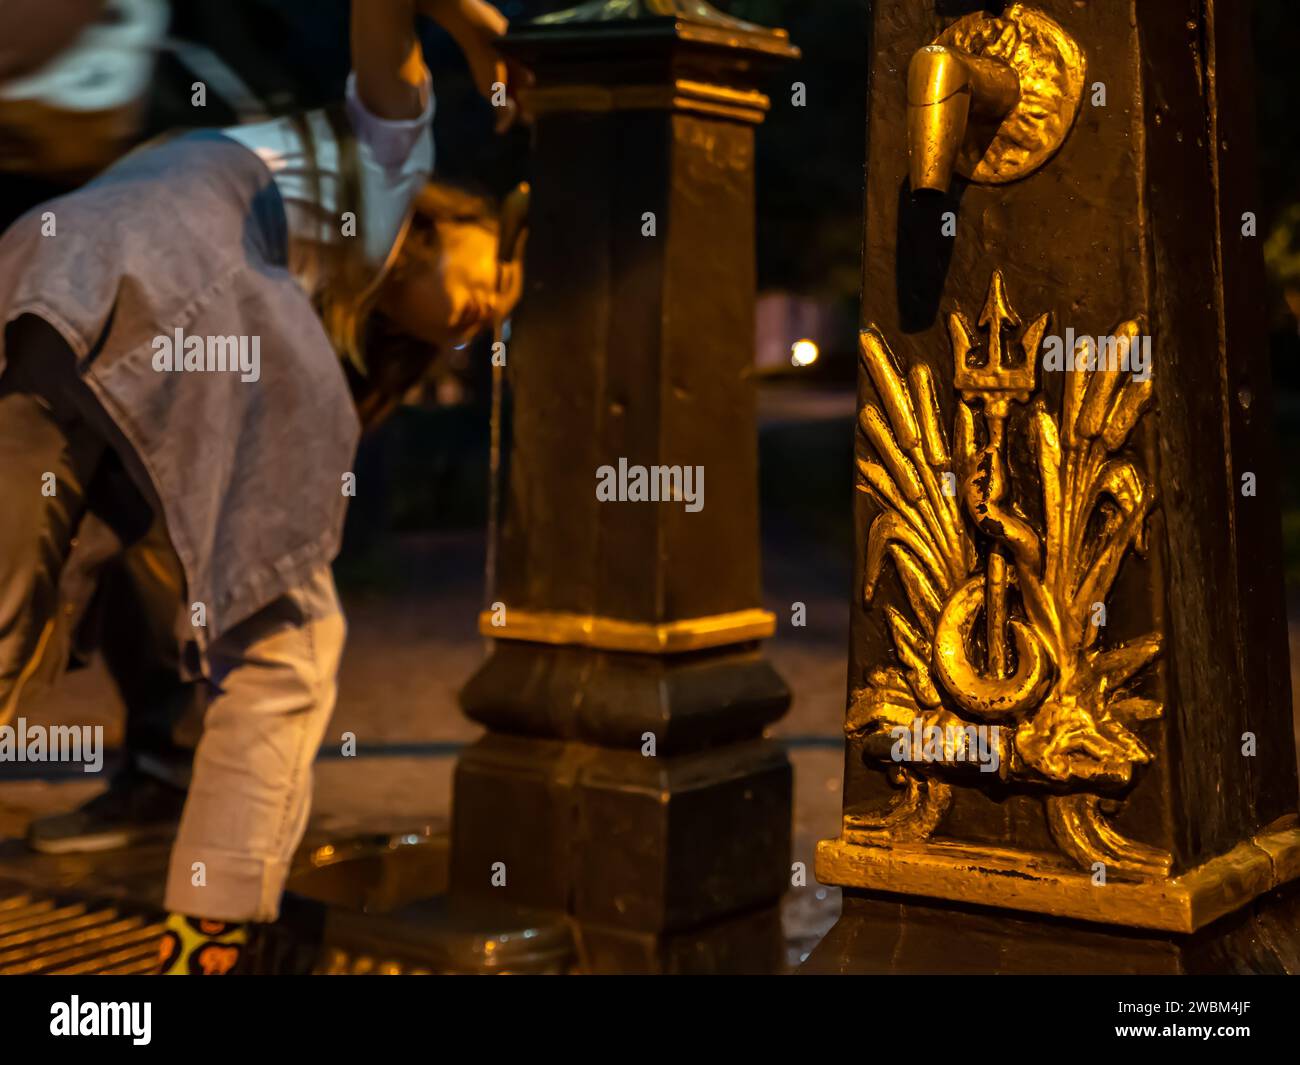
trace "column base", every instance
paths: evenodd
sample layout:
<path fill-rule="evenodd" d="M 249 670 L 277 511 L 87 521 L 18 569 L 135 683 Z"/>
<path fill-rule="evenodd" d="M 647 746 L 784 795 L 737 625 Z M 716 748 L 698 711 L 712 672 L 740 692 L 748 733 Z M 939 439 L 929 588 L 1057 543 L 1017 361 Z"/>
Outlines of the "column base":
<path fill-rule="evenodd" d="M 763 738 L 665 758 L 571 742 L 489 734 L 463 754 L 456 770 L 451 885 L 454 896 L 565 913 L 579 926 L 580 963 L 587 972 L 770 971 L 780 965 L 779 921 L 773 917 L 789 877 L 792 770 L 783 747 Z"/>
<path fill-rule="evenodd" d="M 1236 910 L 1265 893 L 1300 878 L 1300 830 L 1293 817 L 1242 842 L 1233 849 L 1175 877 L 1128 880 L 1113 878 L 1098 886 L 1091 875 L 1053 856 L 1037 855 L 1020 850 L 942 840 L 875 845 L 844 837 L 818 844 L 816 867 L 819 882 L 976 904 L 994 897 L 1002 907 L 1094 922 L 1189 934 Z"/>
<path fill-rule="evenodd" d="M 1144 931 L 961 904 L 845 890 L 842 916 L 799 970 L 810 974 L 950 974 L 954 975 L 1113 974 L 1207 975 L 1212 974 L 1300 974 L 1300 885 L 1295 882 L 1264 895 L 1193 934 Z"/>
<path fill-rule="evenodd" d="M 574 925 L 579 969 L 583 973 L 659 975 L 773 974 L 781 971 L 784 964 L 784 940 L 779 906 L 772 906 L 710 923 L 700 928 L 667 934 L 637 932 L 579 922 Z"/>

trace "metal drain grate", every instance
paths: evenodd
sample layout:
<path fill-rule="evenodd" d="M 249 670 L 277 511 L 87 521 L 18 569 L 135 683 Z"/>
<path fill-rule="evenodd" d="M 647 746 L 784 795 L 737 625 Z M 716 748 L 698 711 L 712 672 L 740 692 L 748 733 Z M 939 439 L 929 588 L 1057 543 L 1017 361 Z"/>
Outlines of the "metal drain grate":
<path fill-rule="evenodd" d="M 147 974 L 157 967 L 158 943 L 164 927 L 160 914 L 126 911 L 112 902 L 65 899 L 34 893 L 21 893 L 0 898 L 0 975 L 36 975 Z"/>

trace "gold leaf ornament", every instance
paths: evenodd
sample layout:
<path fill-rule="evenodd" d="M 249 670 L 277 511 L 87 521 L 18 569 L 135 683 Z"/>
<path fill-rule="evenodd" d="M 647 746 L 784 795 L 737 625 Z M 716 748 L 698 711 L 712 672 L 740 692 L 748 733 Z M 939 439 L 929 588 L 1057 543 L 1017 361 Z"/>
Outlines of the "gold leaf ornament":
<path fill-rule="evenodd" d="M 881 332 L 872 325 L 860 335 L 860 356 L 878 401 L 863 404 L 857 486 L 879 506 L 867 535 L 864 598 L 871 606 L 890 560 L 906 601 L 884 609 L 898 667 L 878 669 L 854 699 L 846 728 L 879 756 L 881 735 L 918 717 L 958 724 L 1002 722 L 1009 737 L 999 775 L 1020 787 L 1044 790 L 1049 825 L 1063 852 L 1077 861 L 1099 857 L 1141 875 L 1166 868 L 1166 855 L 1124 839 L 1105 820 L 1098 797 L 1120 793 L 1155 755 L 1134 729 L 1160 716 L 1161 705 L 1131 688 L 1160 653 L 1161 635 L 1155 632 L 1114 647 L 1098 647 L 1102 629 L 1091 621 L 1094 606 L 1106 602 L 1128 550 L 1144 551 L 1146 520 L 1156 500 L 1152 484 L 1125 446 L 1153 397 L 1150 367 L 1142 380 L 1130 373 L 1127 357 L 1144 330 L 1138 318 L 1117 325 L 1106 349 L 1110 359 L 1087 358 L 1082 346 L 1066 377 L 1059 414 L 1052 414 L 1037 389 L 1038 355 L 1051 318 L 1043 313 L 1022 330 L 1000 271 L 993 271 L 977 330 L 958 310 L 947 318 L 958 396 L 950 445 L 944 431 L 931 368 L 918 361 L 904 373 Z M 1041 530 L 1030 523 L 1014 502 L 1015 479 L 1005 454 L 1011 408 L 1028 404 L 1024 428 L 1041 487 Z M 907 793 L 890 808 L 894 827 L 905 808 L 924 808 L 935 825 L 936 802 L 921 784 L 955 768 L 949 764 L 916 763 L 892 771 Z M 961 485 L 959 493 L 943 492 L 944 483 Z"/>

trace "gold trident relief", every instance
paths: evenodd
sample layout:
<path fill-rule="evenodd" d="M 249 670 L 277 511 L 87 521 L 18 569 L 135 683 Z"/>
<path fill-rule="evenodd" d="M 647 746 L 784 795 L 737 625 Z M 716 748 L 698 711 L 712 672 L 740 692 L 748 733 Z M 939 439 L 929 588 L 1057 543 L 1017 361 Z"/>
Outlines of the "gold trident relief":
<path fill-rule="evenodd" d="M 860 355 L 880 400 L 861 410 L 859 424 L 871 454 L 858 459 L 859 488 L 881 507 L 868 532 L 864 596 L 870 606 L 888 559 L 892 562 L 909 608 L 884 607 L 897 664 L 878 667 L 852 699 L 845 731 L 862 743 L 865 758 L 885 762 L 902 793 L 880 814 L 850 816 L 845 831 L 871 843 L 926 839 L 938 826 L 952 799 L 953 780 L 978 769 L 964 745 L 975 743 L 973 725 L 997 725 L 998 776 L 1011 786 L 1041 791 L 1052 836 L 1065 854 L 1087 869 L 1095 862 L 1135 875 L 1166 875 L 1171 865 L 1169 854 L 1125 838 L 1107 821 L 1101 807 L 1131 786 L 1135 769 L 1154 758 L 1134 726 L 1159 717 L 1163 706 L 1133 690 L 1162 647 L 1159 632 L 1105 648 L 1099 645 L 1106 600 L 1129 548 L 1145 552 L 1145 521 L 1155 502 L 1153 486 L 1133 459 L 1121 453 L 1152 396 L 1151 375 L 1140 381 L 1128 372 L 1128 351 L 1141 332 L 1138 321 L 1121 322 L 1104 366 L 1081 343 L 1066 379 L 1059 416 L 1037 395 L 1038 354 L 1051 317 L 1045 313 L 1023 328 L 1008 299 L 1001 271 L 994 271 L 977 328 L 987 336 L 981 353 L 969 321 L 958 311 L 948 318 L 958 400 L 951 448 L 943 428 L 930 367 L 916 362 L 904 377 L 882 334 L 873 326 L 860 334 Z M 1016 500 L 1007 454 L 1007 422 L 1013 405 L 1029 405 L 1026 433 L 1041 485 L 1041 533 Z M 895 762 L 892 736 L 917 727 L 959 737 L 933 761 Z"/>

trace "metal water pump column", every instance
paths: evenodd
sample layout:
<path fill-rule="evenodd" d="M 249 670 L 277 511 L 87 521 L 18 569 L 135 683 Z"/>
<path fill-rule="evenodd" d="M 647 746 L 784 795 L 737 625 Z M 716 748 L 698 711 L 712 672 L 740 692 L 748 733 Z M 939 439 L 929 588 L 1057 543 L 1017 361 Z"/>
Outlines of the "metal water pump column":
<path fill-rule="evenodd" d="M 759 650 L 775 621 L 760 605 L 754 357 L 755 322 L 754 131 L 768 107 L 759 78 L 779 61 L 798 54 L 783 34 L 735 20 L 696 0 L 608 0 L 512 28 L 504 46 L 537 76 L 529 104 L 537 115 L 526 289 L 505 358 L 513 411 L 503 443 L 503 480 L 494 582 L 480 630 L 495 642 L 491 656 L 461 694 L 465 712 L 489 732 L 460 759 L 455 780 L 452 887 L 456 896 L 514 903 L 573 915 L 582 966 L 589 971 L 755 970 L 779 964 L 778 900 L 790 876 L 791 772 L 785 752 L 761 733 L 787 709 L 789 692 Z"/>

